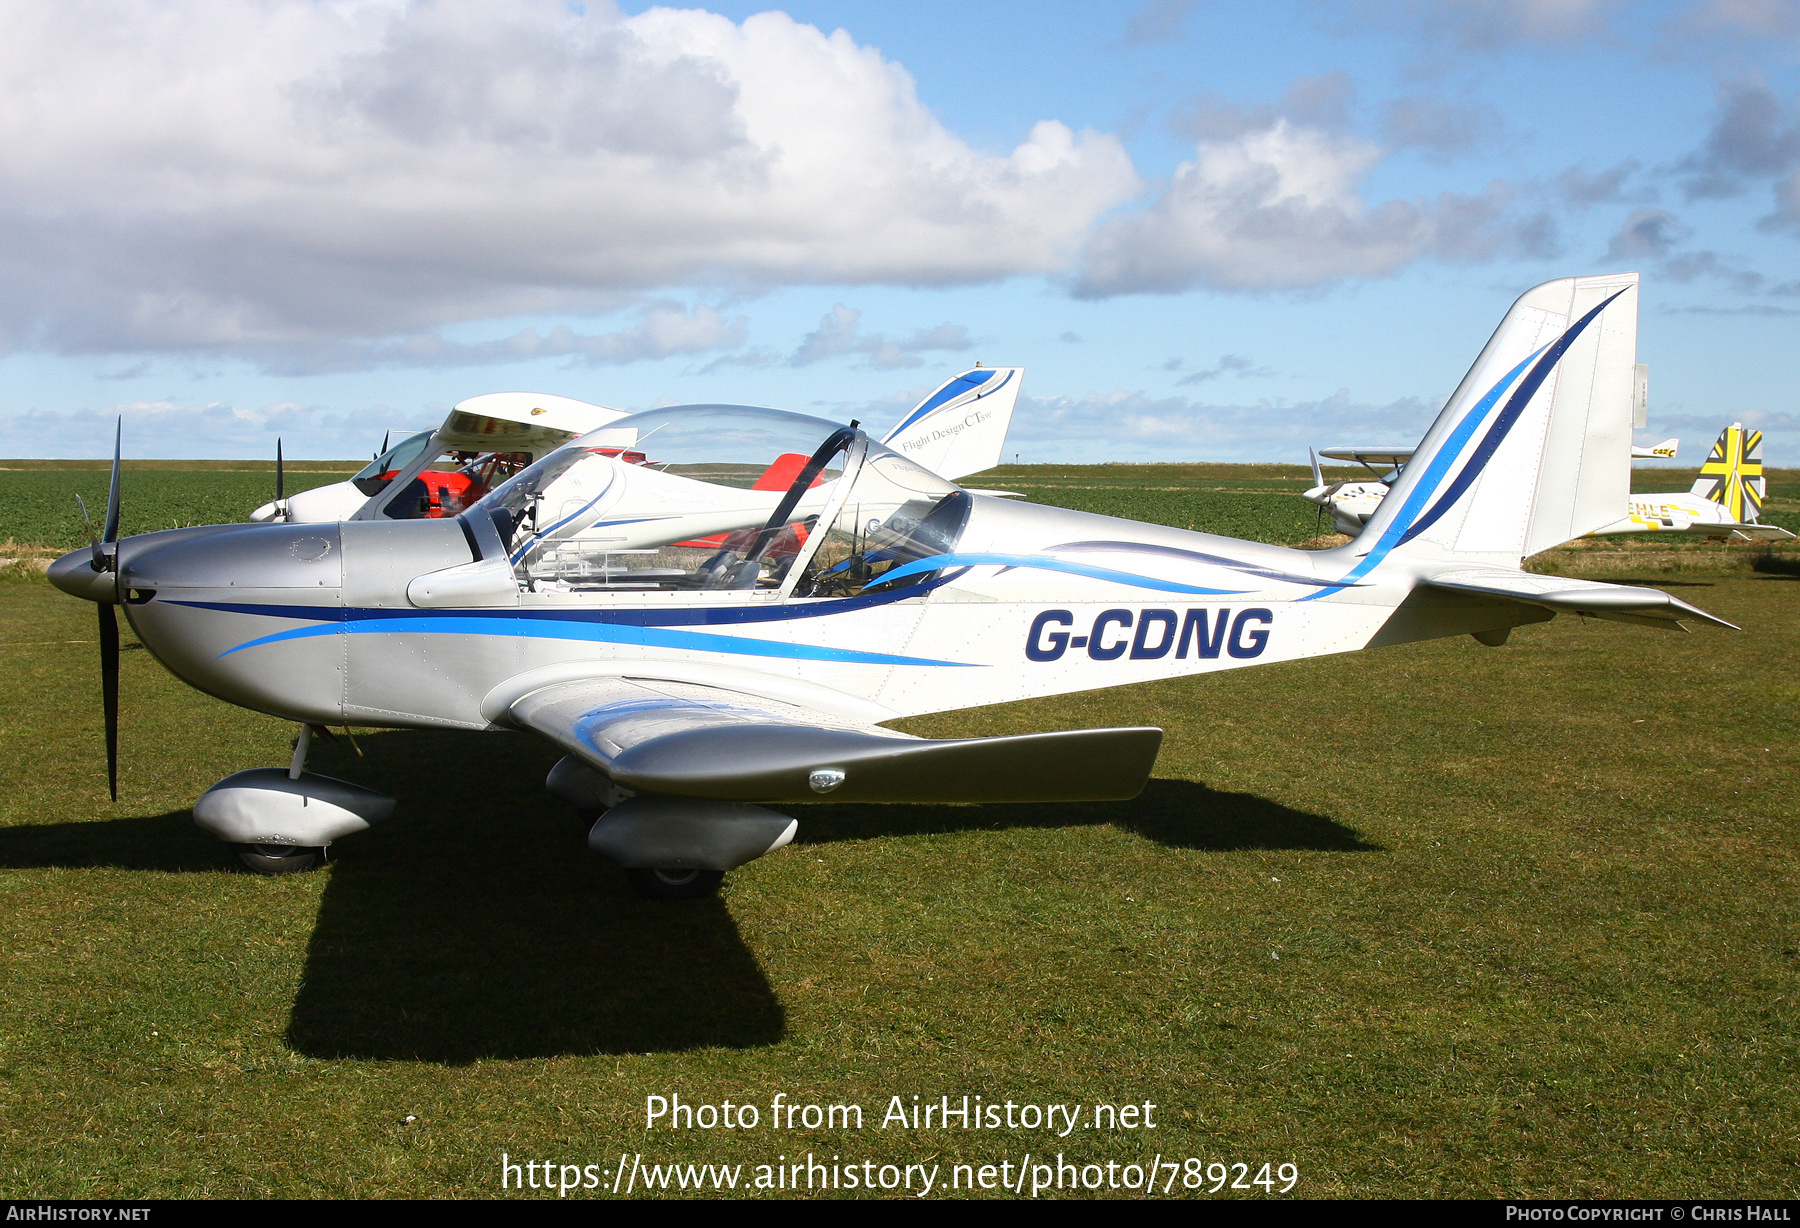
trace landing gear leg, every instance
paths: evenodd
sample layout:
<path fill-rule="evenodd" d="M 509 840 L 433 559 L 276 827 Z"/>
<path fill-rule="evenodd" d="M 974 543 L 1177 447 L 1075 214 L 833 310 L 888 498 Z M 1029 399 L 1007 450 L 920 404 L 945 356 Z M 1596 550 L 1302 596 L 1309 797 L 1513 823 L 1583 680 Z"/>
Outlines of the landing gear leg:
<path fill-rule="evenodd" d="M 628 880 L 639 895 L 652 900 L 667 901 L 705 898 L 715 894 L 725 875 L 721 870 L 659 869 L 628 869 L 626 873 Z"/>

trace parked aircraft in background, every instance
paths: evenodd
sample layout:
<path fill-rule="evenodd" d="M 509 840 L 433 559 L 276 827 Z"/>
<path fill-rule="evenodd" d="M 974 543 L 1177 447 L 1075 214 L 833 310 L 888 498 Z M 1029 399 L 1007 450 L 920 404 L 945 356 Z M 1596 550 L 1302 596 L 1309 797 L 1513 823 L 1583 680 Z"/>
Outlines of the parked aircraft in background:
<path fill-rule="evenodd" d="M 1722 432 L 1690 493 L 1628 495 L 1625 516 L 1589 533 L 1590 537 L 1645 532 L 1680 532 L 1742 540 L 1792 540 L 1795 535 L 1779 526 L 1757 523 L 1767 484 L 1761 466 L 1761 434 L 1735 423 Z M 1314 485 L 1302 495 L 1332 515 L 1334 530 L 1354 536 L 1388 495 L 1390 487 L 1412 456 L 1412 449 L 1396 447 L 1333 447 L 1311 454 Z M 1359 462 L 1379 477 L 1371 480 L 1326 483 L 1317 458 L 1321 457 Z M 1632 446 L 1631 459 L 1673 459 L 1679 441 L 1672 438 L 1650 448 Z"/>
<path fill-rule="evenodd" d="M 121 538 L 118 448 L 103 534 L 49 569 L 59 589 L 98 603 L 110 779 L 116 767 L 118 607 L 146 647 L 175 674 L 211 696 L 301 724 L 292 763 L 232 774 L 195 803 L 195 821 L 235 847 L 247 867 L 275 874 L 311 866 L 331 842 L 388 817 L 396 799 L 303 770 L 312 729 L 331 724 L 535 732 L 565 753 L 545 784 L 593 820 L 588 846 L 624 867 L 645 894 L 672 899 L 711 892 L 725 872 L 789 842 L 798 823 L 765 803 L 1115 800 L 1137 795 L 1155 762 L 1162 730 L 1123 727 L 940 741 L 883 729 L 894 718 L 1455 635 L 1499 646 L 1513 627 L 1569 613 L 1673 630 L 1684 620 L 1731 625 L 1656 589 L 1523 573 L 1522 558 L 1608 523 L 1627 495 L 1638 277 L 1625 274 L 1550 281 L 1515 302 L 1356 541 L 1335 550 L 1299 550 L 972 494 L 850 426 L 770 409 L 693 405 L 629 415 L 557 449 L 454 517 L 419 518 L 398 478 L 345 523 L 216 525 Z M 998 374 L 942 402 L 971 417 L 981 404 L 960 399 Z M 785 489 L 757 489 L 757 478 L 785 465 Z"/>
<path fill-rule="evenodd" d="M 418 433 L 386 449 L 349 480 L 313 488 L 260 506 L 249 518 L 255 522 L 323 523 L 349 519 L 400 476 L 417 488 L 407 496 L 418 503 L 420 516 L 455 515 L 498 483 L 576 437 L 624 416 L 626 412 L 549 394 L 503 392 L 480 395 L 458 403 L 435 431 Z M 450 454 L 464 459 L 452 472 L 431 467 Z"/>
<path fill-rule="evenodd" d="M 277 451 L 277 497 L 250 514 L 253 522 L 324 523 L 351 519 L 394 480 L 412 488 L 403 498 L 419 518 L 453 517 L 507 478 L 571 440 L 625 416 L 626 412 L 549 394 L 508 392 L 479 395 L 457 404 L 436 431 L 418 433 L 382 451 L 353 478 L 284 497 L 279 444 Z M 943 477 L 954 479 L 998 465 L 1022 382 L 1023 369 L 978 367 L 950 378 L 910 411 L 880 442 Z M 644 454 L 633 452 L 619 457 L 626 463 L 644 463 Z M 456 458 L 452 469 L 439 468 L 446 457 Z"/>
<path fill-rule="evenodd" d="M 1414 452 L 1409 447 L 1378 447 L 1366 448 L 1336 447 L 1317 453 L 1308 448 L 1314 485 L 1302 496 L 1332 514 L 1333 528 L 1338 533 L 1355 536 L 1388 495 L 1391 485 Z M 1319 462 L 1319 455 L 1332 459 L 1356 461 L 1370 471 L 1372 479 L 1326 483 Z"/>
<path fill-rule="evenodd" d="M 1758 523 L 1767 485 L 1762 462 L 1762 433 L 1733 422 L 1720 435 L 1689 492 L 1633 494 L 1629 499 L 1627 517 L 1593 531 L 1592 536 L 1650 532 L 1681 532 L 1719 538 L 1773 541 L 1795 540 L 1795 534 L 1776 525 Z"/>

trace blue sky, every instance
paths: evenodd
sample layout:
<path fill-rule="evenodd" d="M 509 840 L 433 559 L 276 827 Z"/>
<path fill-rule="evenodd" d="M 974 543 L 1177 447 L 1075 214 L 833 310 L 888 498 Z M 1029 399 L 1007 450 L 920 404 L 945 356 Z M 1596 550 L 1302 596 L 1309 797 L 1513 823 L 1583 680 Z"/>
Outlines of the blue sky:
<path fill-rule="evenodd" d="M 1639 358 L 1651 367 L 1650 439 L 1679 434 L 1690 463 L 1729 420 L 1763 426 L 1771 463 L 1800 464 L 1800 420 L 1789 371 L 1800 313 L 1800 1 L 1510 0 L 1078 5 L 821 3 L 682 10 L 545 3 L 93 3 L 32 10 L 4 48 L 8 165 L 1 169 L 0 456 L 100 455 L 120 413 L 137 456 L 255 456 L 357 456 L 389 429 L 427 426 L 467 395 L 527 388 L 629 409 L 705 400 L 767 404 L 881 423 L 974 360 L 1028 368 L 1011 448 L 1029 460 L 1303 460 L 1307 444 L 1414 442 L 1518 292 L 1557 275 L 1636 268 L 1644 274 Z"/>

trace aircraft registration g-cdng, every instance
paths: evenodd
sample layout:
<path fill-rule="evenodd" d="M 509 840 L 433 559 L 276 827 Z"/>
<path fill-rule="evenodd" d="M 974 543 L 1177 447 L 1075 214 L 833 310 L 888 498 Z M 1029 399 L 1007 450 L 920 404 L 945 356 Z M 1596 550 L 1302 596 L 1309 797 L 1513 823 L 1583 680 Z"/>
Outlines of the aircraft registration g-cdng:
<path fill-rule="evenodd" d="M 118 539 L 117 467 L 102 540 L 55 563 L 50 578 L 67 592 L 99 602 L 109 735 L 115 726 L 117 604 L 145 645 L 177 675 L 217 698 L 303 724 L 292 765 L 235 773 L 199 799 L 195 819 L 266 873 L 306 867 L 333 841 L 388 816 L 395 799 L 303 770 L 310 728 L 331 724 L 535 732 L 565 752 L 546 786 L 595 818 L 588 844 L 627 869 L 641 891 L 666 898 L 710 892 L 724 872 L 789 841 L 797 822 L 763 806 L 807 801 L 918 802 L 1123 799 L 1141 791 L 1161 745 L 1159 728 L 1094 729 L 948 741 L 916 738 L 880 726 L 904 716 L 1464 634 L 1498 646 L 1512 628 L 1566 612 L 1673 630 L 1685 619 L 1730 625 L 1657 590 L 1522 573 L 1521 558 L 1608 523 L 1626 496 L 1638 277 L 1629 274 L 1550 281 L 1519 298 L 1356 541 L 1314 553 L 972 494 L 850 426 L 769 409 L 694 405 L 630 415 L 554 451 L 456 517 L 411 519 L 392 486 L 345 524 L 218 525 Z M 774 468 L 789 476 L 784 489 L 755 488 Z M 623 462 L 621 448 L 652 456 L 648 466 Z"/>

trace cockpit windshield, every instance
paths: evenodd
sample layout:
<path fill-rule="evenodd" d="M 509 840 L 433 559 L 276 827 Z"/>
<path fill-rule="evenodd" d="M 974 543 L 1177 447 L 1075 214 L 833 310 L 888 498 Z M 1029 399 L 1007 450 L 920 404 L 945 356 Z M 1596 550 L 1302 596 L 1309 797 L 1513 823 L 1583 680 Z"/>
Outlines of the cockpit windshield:
<path fill-rule="evenodd" d="M 968 495 L 848 427 L 819 418 L 770 409 L 707 405 L 668 408 L 626 417 L 565 446 L 497 487 L 471 514 L 491 516 L 506 545 L 522 588 L 539 593 L 709 589 L 784 592 L 797 596 L 827 596 L 860 590 L 901 558 L 921 558 L 952 543 L 966 513 Z M 948 500 L 956 514 L 939 510 Z"/>
<path fill-rule="evenodd" d="M 427 431 L 413 435 L 383 452 L 350 479 L 363 494 L 371 497 L 380 492 L 397 473 L 413 463 L 432 440 L 432 432 Z"/>

